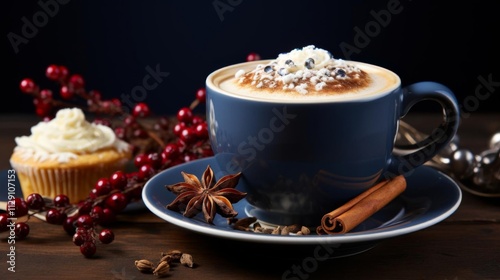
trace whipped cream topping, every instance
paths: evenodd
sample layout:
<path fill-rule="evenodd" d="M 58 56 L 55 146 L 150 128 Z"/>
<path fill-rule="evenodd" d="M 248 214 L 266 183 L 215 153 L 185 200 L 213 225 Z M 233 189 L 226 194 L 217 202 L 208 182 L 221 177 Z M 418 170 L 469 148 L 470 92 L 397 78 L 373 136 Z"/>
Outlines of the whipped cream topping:
<path fill-rule="evenodd" d="M 78 157 L 78 155 L 92 153 L 99 150 L 107 148 L 116 148 L 119 152 L 129 150 L 129 144 L 117 138 L 114 132 L 110 127 L 103 125 L 90 123 L 86 121 L 85 116 L 82 110 L 78 108 L 68 108 L 59 110 L 54 119 L 47 122 L 41 122 L 31 128 L 31 136 L 26 136 L 16 137 L 15 141 L 17 145 L 16 150 L 22 150 L 24 158 L 33 158 L 39 161 L 44 161 L 50 159 L 54 159 L 60 162 L 67 162 Z"/>
<path fill-rule="evenodd" d="M 279 54 L 277 58 L 266 64 L 260 64 L 254 69 L 247 73 L 243 69 L 239 70 L 234 74 L 239 84 L 252 86 L 257 89 L 280 90 L 292 90 L 302 94 L 306 94 L 310 92 L 315 92 L 328 91 L 332 93 L 338 93 L 355 90 L 364 87 L 369 84 L 370 78 L 366 73 L 354 65 L 349 64 L 345 61 L 341 59 L 334 59 L 330 52 L 320 48 L 316 48 L 313 44 L 300 49 L 295 49 L 287 53 Z"/>

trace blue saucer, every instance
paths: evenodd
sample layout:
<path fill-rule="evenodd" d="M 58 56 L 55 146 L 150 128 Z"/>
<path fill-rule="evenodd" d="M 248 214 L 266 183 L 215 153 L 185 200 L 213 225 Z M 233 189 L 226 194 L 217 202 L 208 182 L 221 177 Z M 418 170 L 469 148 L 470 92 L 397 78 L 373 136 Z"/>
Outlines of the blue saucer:
<path fill-rule="evenodd" d="M 428 166 L 419 167 L 406 177 L 407 183 L 407 188 L 401 195 L 350 232 L 345 234 L 331 235 L 318 235 L 314 233 L 306 236 L 262 234 L 235 230 L 228 224 L 226 218 L 216 215 L 213 225 L 205 222 L 201 214 L 191 218 L 186 218 L 180 213 L 166 209 L 166 205 L 175 200 L 175 195 L 166 189 L 165 186 L 183 181 L 181 171 L 193 174 L 200 177 L 209 164 L 213 170 L 217 180 L 223 175 L 213 157 L 209 157 L 176 166 L 161 172 L 148 181 L 144 187 L 142 195 L 146 207 L 156 215 L 166 221 L 183 228 L 203 234 L 228 239 L 265 243 L 298 245 L 311 244 L 347 244 L 356 249 L 348 254 L 354 254 L 368 249 L 381 240 L 414 232 L 434 225 L 450 216 L 460 205 L 462 194 L 458 185 L 448 176 Z M 249 217 L 245 210 L 249 208 L 248 202 L 244 199 L 233 205 L 238 214 L 237 218 Z M 356 246 L 361 244 L 369 244 L 366 246 Z"/>

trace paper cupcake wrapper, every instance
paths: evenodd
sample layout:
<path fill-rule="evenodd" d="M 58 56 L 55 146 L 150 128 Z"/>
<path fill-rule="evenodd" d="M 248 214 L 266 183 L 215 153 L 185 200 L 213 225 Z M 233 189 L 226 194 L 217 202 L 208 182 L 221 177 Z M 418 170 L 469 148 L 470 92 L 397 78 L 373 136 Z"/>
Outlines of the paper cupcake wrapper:
<path fill-rule="evenodd" d="M 12 166 L 16 169 L 22 192 L 24 197 L 32 193 L 38 193 L 43 196 L 50 198 L 54 198 L 57 194 L 64 194 L 68 196 L 71 203 L 76 203 L 87 198 L 90 192 L 98 180 L 104 177 L 108 177 L 114 172 L 121 169 L 123 166 L 122 162 L 115 164 L 107 164 L 103 166 L 98 166 L 75 169 L 66 169 L 60 168 L 43 169 L 26 166 Z"/>

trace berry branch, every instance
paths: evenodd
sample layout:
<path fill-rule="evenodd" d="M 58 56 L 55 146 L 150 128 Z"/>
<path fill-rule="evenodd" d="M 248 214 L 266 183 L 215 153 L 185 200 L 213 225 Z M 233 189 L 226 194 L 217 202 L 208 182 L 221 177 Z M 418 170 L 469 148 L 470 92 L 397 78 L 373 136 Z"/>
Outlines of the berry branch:
<path fill-rule="evenodd" d="M 45 73 L 46 77 L 59 85 L 57 97 L 50 89 L 42 88 L 29 78 L 23 79 L 20 83 L 21 92 L 32 96 L 36 114 L 47 121 L 53 118 L 58 109 L 76 107 L 103 118 L 95 118 L 92 122 L 112 127 L 117 137 L 131 144 L 134 148 L 133 171 L 118 170 L 109 176 L 98 180 L 85 200 L 72 203 L 64 193 L 52 198 L 43 197 L 38 193 L 26 194 L 26 198 L 15 198 L 11 202 L 15 207 L 14 216 L 9 216 L 10 212 L 0 214 L 0 232 L 9 230 L 11 217 L 26 217 L 25 221 L 16 222 L 14 230 L 16 237 L 20 240 L 26 238 L 31 230 L 27 222 L 32 216 L 40 217 L 48 223 L 61 226 L 72 238 L 73 243 L 80 248 L 80 252 L 86 257 L 91 257 L 97 252 L 97 244 L 109 244 L 115 239 L 114 233 L 106 227 L 114 222 L 116 218 L 130 203 L 140 200 L 143 186 L 153 175 L 172 166 L 214 155 L 208 140 L 208 131 L 205 116 L 193 113 L 195 107 L 205 103 L 206 95 L 205 87 L 198 89 L 191 104 L 178 110 L 174 117 L 158 116 L 152 123 L 146 121 L 151 114 L 149 106 L 145 103 L 136 103 L 131 114 L 124 113 L 121 101 L 115 98 L 106 101 L 98 90 L 86 91 L 84 78 L 78 74 L 70 74 L 66 66 L 52 64 L 48 66 Z M 256 53 L 249 53 L 246 61 L 260 60 L 260 55 Z"/>
<path fill-rule="evenodd" d="M 59 85 L 58 96 L 54 95 L 52 89 L 42 89 L 30 78 L 23 79 L 20 84 L 20 91 L 32 96 L 36 114 L 45 120 L 50 120 L 60 108 L 77 107 L 102 118 L 95 118 L 93 122 L 111 127 L 119 138 L 131 144 L 134 148 L 133 171 L 118 170 L 108 177 L 99 179 L 85 200 L 71 203 L 66 195 L 61 194 L 53 198 L 46 198 L 37 193 L 27 194 L 26 199 L 15 197 L 16 217 L 28 216 L 26 221 L 16 223 L 16 238 L 23 239 L 29 235 L 29 217 L 42 215 L 48 224 L 61 225 L 66 232 L 73 237 L 73 243 L 78 246 L 85 257 L 90 257 L 96 254 L 97 243 L 108 244 L 114 240 L 114 233 L 105 227 L 113 223 L 117 215 L 125 209 L 129 204 L 140 200 L 143 186 L 153 176 L 163 170 L 178 164 L 213 155 L 208 139 L 208 132 L 205 117 L 193 112 L 196 107 L 205 103 L 205 89 L 201 88 L 196 91 L 194 101 L 187 107 L 182 107 L 175 116 L 148 119 L 151 114 L 149 106 L 145 103 L 137 103 L 130 114 L 124 113 L 121 102 L 117 99 L 104 100 L 98 90 L 86 91 L 83 76 L 76 74 L 70 74 L 65 66 L 49 65 L 46 70 L 46 77 Z M 9 215 L 4 213 L 0 215 L 0 231 L 8 230 Z"/>

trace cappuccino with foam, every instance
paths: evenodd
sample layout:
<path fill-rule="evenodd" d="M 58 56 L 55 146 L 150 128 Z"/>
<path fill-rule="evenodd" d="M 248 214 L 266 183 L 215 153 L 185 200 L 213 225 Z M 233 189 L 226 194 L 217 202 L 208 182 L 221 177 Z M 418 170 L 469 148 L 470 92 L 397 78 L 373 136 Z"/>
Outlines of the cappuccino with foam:
<path fill-rule="evenodd" d="M 400 85 L 400 78 L 391 71 L 378 66 L 370 65 L 365 63 L 336 59 L 327 51 L 312 46 L 308 46 L 301 49 L 295 49 L 290 52 L 280 54 L 276 59 L 243 63 L 230 66 L 220 70 L 213 78 L 214 84 L 230 95 L 234 95 L 242 98 L 267 101 L 286 102 L 309 102 L 363 99 L 389 92 Z"/>
<path fill-rule="evenodd" d="M 241 63 L 216 70 L 206 78 L 206 97 L 207 123 L 215 162 L 220 168 L 220 176 L 242 172 L 242 176 L 238 187 L 247 192 L 245 213 L 267 223 L 281 225 L 298 224 L 317 227 L 323 215 L 345 203 L 382 179 L 405 174 L 429 160 L 445 147 L 454 136 L 458 128 L 459 112 L 457 102 L 452 92 L 446 86 L 433 82 L 419 82 L 402 87 L 400 79 L 394 72 L 378 66 L 359 62 L 334 59 L 327 51 L 310 46 L 280 54 L 276 59 Z M 407 147 L 402 147 L 396 154 L 394 147 L 399 121 L 415 104 L 424 100 L 433 100 L 442 106 L 443 122 L 424 140 Z"/>

